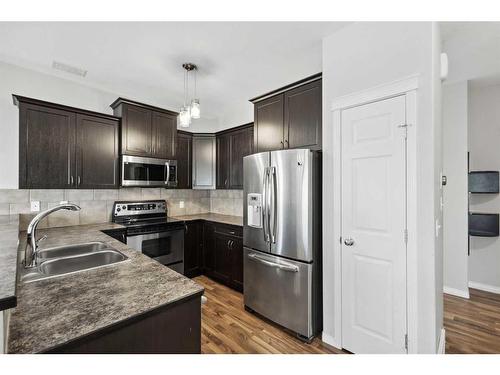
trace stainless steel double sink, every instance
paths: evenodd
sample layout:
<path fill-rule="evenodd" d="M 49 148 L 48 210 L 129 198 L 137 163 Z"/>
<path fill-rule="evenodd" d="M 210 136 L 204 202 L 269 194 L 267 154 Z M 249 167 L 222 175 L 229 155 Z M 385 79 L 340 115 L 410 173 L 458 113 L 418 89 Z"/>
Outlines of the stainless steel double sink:
<path fill-rule="evenodd" d="M 38 250 L 38 260 L 39 264 L 36 268 L 27 270 L 21 277 L 22 281 L 27 283 L 89 270 L 113 265 L 127 260 L 128 257 L 116 249 L 103 242 L 90 242 L 85 243 L 42 249 Z"/>

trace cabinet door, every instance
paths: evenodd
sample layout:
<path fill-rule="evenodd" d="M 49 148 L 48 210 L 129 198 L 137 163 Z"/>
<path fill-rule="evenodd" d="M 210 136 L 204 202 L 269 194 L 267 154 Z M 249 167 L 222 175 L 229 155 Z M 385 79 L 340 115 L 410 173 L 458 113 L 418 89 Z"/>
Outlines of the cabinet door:
<path fill-rule="evenodd" d="M 284 138 L 285 148 L 292 148 L 307 147 L 321 149 L 322 105 L 321 79 L 291 90 L 285 93 L 285 133 Z"/>
<path fill-rule="evenodd" d="M 232 271 L 231 252 L 230 250 L 232 241 L 232 237 L 215 232 L 214 251 L 214 264 L 213 275 L 222 282 L 226 284 L 226 285 L 230 285 Z"/>
<path fill-rule="evenodd" d="M 177 188 L 182 189 L 191 189 L 192 185 L 191 183 L 192 171 L 192 136 L 187 134 L 182 133 L 178 133 L 177 138 L 176 156 L 177 160 L 177 175 L 178 183 Z"/>
<path fill-rule="evenodd" d="M 153 132 L 152 127 L 152 112 L 151 110 L 126 104 L 124 104 L 122 122 L 122 153 L 125 154 L 140 156 L 152 156 L 152 136 Z"/>
<path fill-rule="evenodd" d="M 77 173 L 76 174 L 76 186 L 79 188 L 117 188 L 119 180 L 119 160 L 118 137 L 118 121 L 111 120 L 87 115 L 82 115 L 78 114 L 76 118 L 77 129 L 76 156 Z"/>
<path fill-rule="evenodd" d="M 69 188 L 75 186 L 75 125 L 76 115 L 72 112 L 30 104 L 20 103 L 19 139 L 19 188 Z"/>
<path fill-rule="evenodd" d="M 280 94 L 256 103 L 254 106 L 254 120 L 255 124 L 254 129 L 255 151 L 258 152 L 277 150 L 284 148 L 283 138 L 284 138 L 283 128 L 284 120 L 284 94 Z"/>
<path fill-rule="evenodd" d="M 188 277 L 193 277 L 198 276 L 201 272 L 202 257 L 200 245 L 200 240 L 202 233 L 202 223 L 194 221 L 195 222 L 187 222 L 186 225 L 185 237 L 184 246 L 184 275 Z"/>
<path fill-rule="evenodd" d="M 243 291 L 243 243 L 242 238 L 238 238 L 234 237 L 231 246 L 231 263 L 232 261 L 231 270 L 231 279 L 232 287 L 237 290 L 241 292 Z"/>
<path fill-rule="evenodd" d="M 215 189 L 216 183 L 216 148 L 215 144 L 216 142 L 214 137 L 199 137 L 193 136 L 193 182 L 192 180 L 193 189 Z"/>
<path fill-rule="evenodd" d="M 216 159 L 216 174 L 217 178 L 216 187 L 218 189 L 228 189 L 229 187 L 230 157 L 230 134 L 218 136 L 216 140 L 217 144 Z"/>
<path fill-rule="evenodd" d="M 214 266 L 214 236 L 215 228 L 213 224 L 206 221 L 203 226 L 203 269 L 205 273 L 209 276 L 211 276 L 213 272 Z"/>
<path fill-rule="evenodd" d="M 253 148 L 253 127 L 249 127 L 235 132 L 230 135 L 230 167 L 229 182 L 230 182 L 229 189 L 243 189 L 243 157 L 252 154 Z"/>
<path fill-rule="evenodd" d="M 157 112 L 153 112 L 152 116 L 153 128 L 153 153 L 154 157 L 168 159 L 175 159 L 176 152 L 175 148 L 177 136 L 177 119 L 173 115 Z"/>

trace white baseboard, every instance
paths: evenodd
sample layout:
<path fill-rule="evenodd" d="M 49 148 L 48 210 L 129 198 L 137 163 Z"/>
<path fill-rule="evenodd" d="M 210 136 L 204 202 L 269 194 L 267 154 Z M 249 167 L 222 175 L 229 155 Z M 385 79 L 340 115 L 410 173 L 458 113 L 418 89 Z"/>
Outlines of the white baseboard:
<path fill-rule="evenodd" d="M 335 337 L 332 336 L 327 334 L 324 332 L 322 332 L 321 336 L 321 340 L 326 343 L 340 350 L 342 349 L 341 343 L 338 342 Z"/>
<path fill-rule="evenodd" d="M 445 328 L 441 329 L 441 332 L 438 345 L 438 349 L 437 354 L 445 354 L 445 345 L 446 339 Z"/>
<path fill-rule="evenodd" d="M 466 291 L 462 290 L 445 286 L 443 288 L 443 292 L 446 294 L 457 296 L 463 298 L 469 299 L 470 297 L 468 288 Z"/>
<path fill-rule="evenodd" d="M 469 287 L 471 288 L 480 290 L 488 292 L 500 294 L 500 287 L 486 284 L 470 281 L 469 282 Z"/>

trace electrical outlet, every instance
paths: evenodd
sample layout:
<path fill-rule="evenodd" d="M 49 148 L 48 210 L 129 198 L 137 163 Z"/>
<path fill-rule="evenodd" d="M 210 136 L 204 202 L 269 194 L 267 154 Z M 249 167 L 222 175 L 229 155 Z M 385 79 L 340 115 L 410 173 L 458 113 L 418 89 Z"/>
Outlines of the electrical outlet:
<path fill-rule="evenodd" d="M 185 201 L 180 201 L 179 204 L 179 208 L 184 208 L 185 207 L 184 202 Z"/>
<path fill-rule="evenodd" d="M 40 210 L 40 201 L 31 201 L 31 212 L 39 212 Z"/>

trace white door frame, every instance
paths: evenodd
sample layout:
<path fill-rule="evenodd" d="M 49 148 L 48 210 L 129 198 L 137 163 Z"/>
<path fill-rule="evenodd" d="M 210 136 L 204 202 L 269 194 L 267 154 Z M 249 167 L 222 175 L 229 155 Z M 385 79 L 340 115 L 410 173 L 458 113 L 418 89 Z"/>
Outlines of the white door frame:
<path fill-rule="evenodd" d="M 407 254 L 407 315 L 408 353 L 417 353 L 417 324 L 418 320 L 417 301 L 417 233 L 416 220 L 417 216 L 416 153 L 417 100 L 418 76 L 413 76 L 337 98 L 333 100 L 330 110 L 332 122 L 332 127 L 324 127 L 324 152 L 323 175 L 325 179 L 323 183 L 323 256 L 324 262 L 323 285 L 334 285 L 333 298 L 334 321 L 329 330 L 335 334 L 323 332 L 323 341 L 341 349 L 342 337 L 342 315 L 341 282 L 342 278 L 341 245 L 340 241 L 342 216 L 341 209 L 341 165 L 342 160 L 341 141 L 341 112 L 346 109 L 397 96 L 405 95 L 406 111 L 406 122 L 408 126 L 407 153 L 407 227 L 408 231 Z M 330 180 L 326 185 L 325 181 L 328 176 L 333 177 L 333 185 Z M 327 145 L 331 147 L 330 151 L 327 150 Z M 331 253 L 333 249 L 333 258 Z"/>

